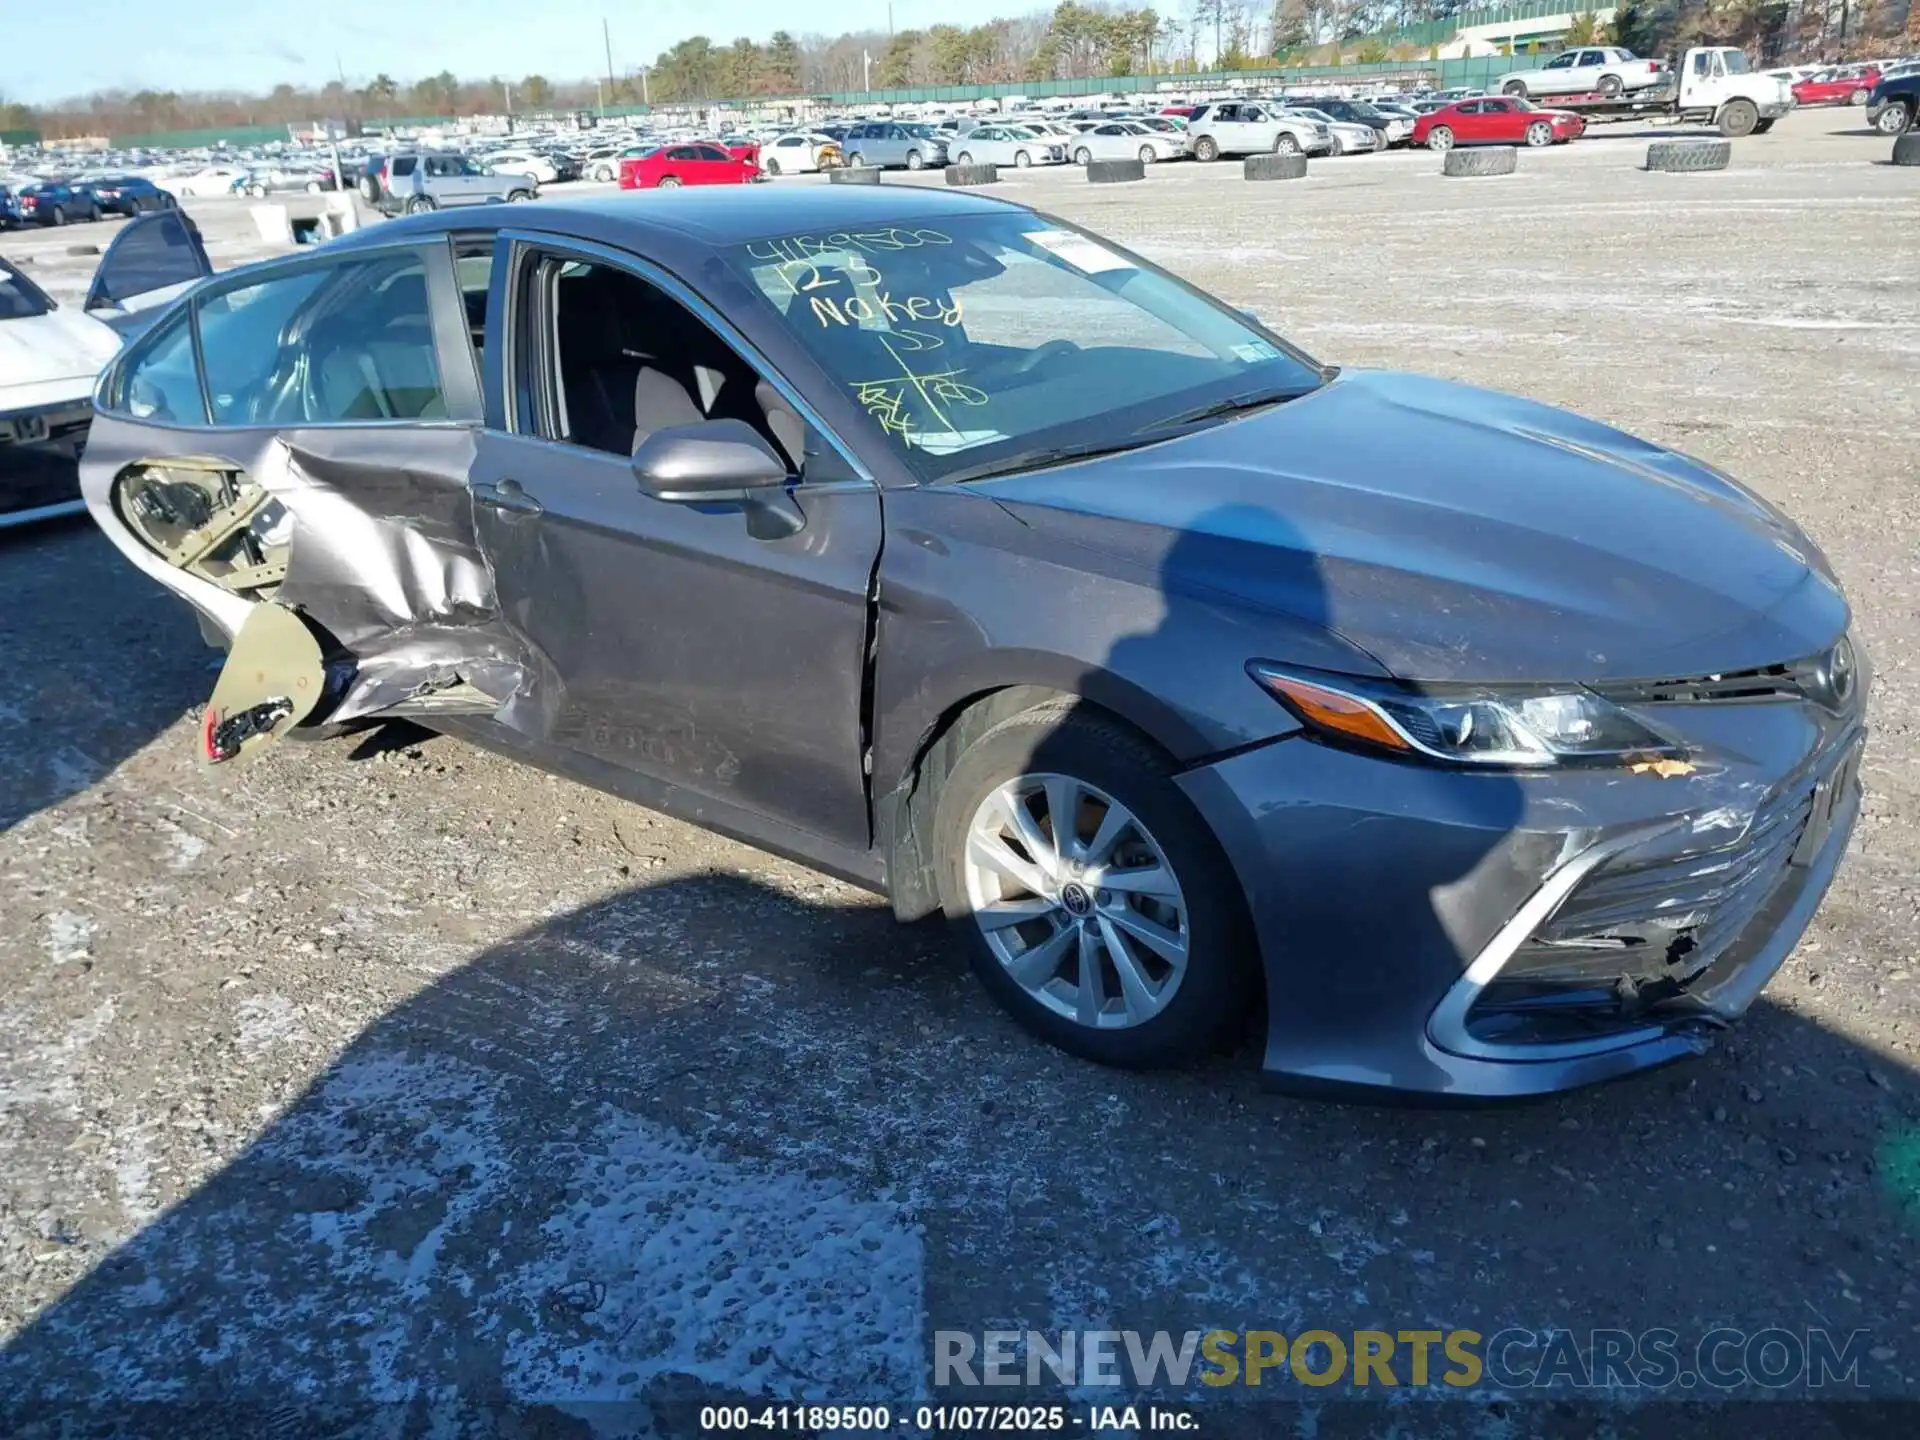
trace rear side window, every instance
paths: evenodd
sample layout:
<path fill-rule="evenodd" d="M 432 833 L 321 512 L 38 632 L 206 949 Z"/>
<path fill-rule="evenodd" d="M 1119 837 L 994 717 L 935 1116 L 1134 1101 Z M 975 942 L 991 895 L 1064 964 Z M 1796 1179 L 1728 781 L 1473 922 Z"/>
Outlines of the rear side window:
<path fill-rule="evenodd" d="M 389 163 L 390 173 L 396 177 L 403 177 L 413 174 L 415 166 L 415 158 L 410 156 L 393 158 Z"/>
<path fill-rule="evenodd" d="M 187 308 L 183 307 L 143 339 L 118 377 L 113 398 L 117 405 L 135 418 L 160 424 L 205 425 L 206 417 L 195 363 Z"/>
<path fill-rule="evenodd" d="M 443 418 L 445 407 L 430 320 L 425 267 L 419 255 L 407 251 L 303 269 L 223 291 L 200 302 L 201 350 L 217 426 L 356 423 Z"/>

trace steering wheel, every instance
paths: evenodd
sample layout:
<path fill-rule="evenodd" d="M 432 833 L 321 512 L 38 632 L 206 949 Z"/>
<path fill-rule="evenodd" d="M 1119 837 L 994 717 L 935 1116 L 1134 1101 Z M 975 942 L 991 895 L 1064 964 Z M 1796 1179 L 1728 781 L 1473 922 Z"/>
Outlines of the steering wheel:
<path fill-rule="evenodd" d="M 1076 342 L 1062 337 L 1045 342 L 1017 360 L 1002 366 L 992 367 L 990 373 L 1008 377 L 1027 376 L 1053 357 L 1079 353 L 1081 348 Z"/>

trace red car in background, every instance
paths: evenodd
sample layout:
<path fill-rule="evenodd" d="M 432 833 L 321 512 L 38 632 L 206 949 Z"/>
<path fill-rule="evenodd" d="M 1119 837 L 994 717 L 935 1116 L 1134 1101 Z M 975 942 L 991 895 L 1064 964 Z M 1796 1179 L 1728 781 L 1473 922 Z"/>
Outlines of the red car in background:
<path fill-rule="evenodd" d="M 619 187 L 623 189 L 668 188 L 697 185 L 749 183 L 759 177 L 757 159 L 738 158 L 716 142 L 691 142 L 664 146 L 644 156 L 624 158 L 620 162 Z"/>
<path fill-rule="evenodd" d="M 1462 100 L 1417 118 L 1408 143 L 1443 151 L 1458 145 L 1487 144 L 1525 145 L 1539 147 L 1569 142 L 1585 132 L 1585 119 L 1573 113 L 1539 108 L 1523 97 L 1501 96 Z"/>
<path fill-rule="evenodd" d="M 1796 105 L 1865 105 L 1870 91 L 1881 79 L 1878 70 L 1870 67 L 1864 70 L 1852 68 L 1819 72 L 1791 86 Z"/>

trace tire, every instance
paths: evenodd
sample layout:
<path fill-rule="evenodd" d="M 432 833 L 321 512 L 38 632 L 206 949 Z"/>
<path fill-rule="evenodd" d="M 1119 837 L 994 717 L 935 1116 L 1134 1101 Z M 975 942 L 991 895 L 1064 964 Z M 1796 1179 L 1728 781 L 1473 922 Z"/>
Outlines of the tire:
<path fill-rule="evenodd" d="M 1774 119 L 1763 118 L 1757 122 L 1753 133 L 1758 134 L 1766 134 L 1772 129 L 1775 123 Z"/>
<path fill-rule="evenodd" d="M 906 160 L 907 168 L 911 171 L 917 171 L 923 169 L 925 165 L 925 158 L 918 150 L 910 150 Z"/>
<path fill-rule="evenodd" d="M 1609 99 L 1616 98 L 1621 94 L 1624 87 L 1620 78 L 1616 75 L 1602 75 L 1596 88 L 1599 94 Z"/>
<path fill-rule="evenodd" d="M 1676 173 L 1691 173 L 1725 170 L 1730 162 L 1732 148 L 1729 140 L 1658 140 L 1649 145 L 1646 158 L 1646 170 Z"/>
<path fill-rule="evenodd" d="M 1297 138 L 1289 132 L 1283 132 L 1276 138 L 1272 153 L 1284 155 L 1294 155 L 1300 153 L 1301 147 Z"/>
<path fill-rule="evenodd" d="M 1846 103 L 1852 107 L 1864 107 L 1867 102 L 1869 91 L 1859 88 L 1850 94 Z"/>
<path fill-rule="evenodd" d="M 507 203 L 525 203 L 531 201 L 534 197 L 531 193 L 523 189 L 516 189 L 509 192 L 506 197 Z"/>
<path fill-rule="evenodd" d="M 1430 150 L 1443 153 L 1451 150 L 1454 145 L 1454 136 L 1449 126 L 1437 125 L 1430 129 L 1427 145 Z"/>
<path fill-rule="evenodd" d="M 1901 101 L 1892 101 L 1887 104 L 1875 122 L 1875 128 L 1883 135 L 1898 136 L 1906 132 L 1913 125 L 1914 111 Z"/>
<path fill-rule="evenodd" d="M 1030 168 L 1032 164 L 1031 154 L 1026 150 L 1017 150 L 1015 156 L 1015 167 L 1021 169 Z"/>
<path fill-rule="evenodd" d="M 1516 173 L 1518 149 L 1511 146 L 1483 146 L 1474 148 L 1449 150 L 1443 154 L 1442 175 L 1452 177 L 1485 177 Z"/>
<path fill-rule="evenodd" d="M 681 188 L 682 182 L 677 176 L 664 176 L 657 183 L 657 188 L 664 189 L 670 189 Z"/>
<path fill-rule="evenodd" d="M 322 193 L 322 187 L 319 182 L 315 181 L 307 184 L 305 188 L 307 193 L 312 194 L 317 194 Z"/>
<path fill-rule="evenodd" d="M 1330 148 L 1329 153 L 1330 157 L 1343 157 L 1346 153 L 1345 144 L 1337 134 L 1330 137 Z"/>
<path fill-rule="evenodd" d="M 1729 138 L 1741 138 L 1752 133 L 1759 121 L 1758 109 L 1748 100 L 1737 98 L 1726 103 L 1721 109 L 1718 126 L 1721 136 Z"/>
<path fill-rule="evenodd" d="M 381 187 L 378 177 L 373 175 L 363 175 L 358 182 L 358 187 L 363 198 L 370 204 L 376 204 L 381 198 Z"/>
<path fill-rule="evenodd" d="M 1028 1030 L 1071 1054 L 1121 1068 L 1152 1068 L 1187 1064 L 1205 1055 L 1244 1014 L 1256 985 L 1244 898 L 1214 835 L 1170 777 L 1171 764 L 1154 746 L 1103 713 L 1059 703 L 1016 714 L 980 734 L 959 754 L 939 791 L 932 828 L 940 898 L 947 918 L 965 933 L 974 967 L 988 991 Z M 1112 805 L 1130 816 L 1107 850 L 1121 862 L 1105 873 L 1161 873 L 1154 893 L 1081 883 L 1044 849 L 1051 832 L 1047 784 L 1040 775 L 1056 776 L 1052 795 L 1075 795 L 1073 832 L 1081 848 L 1094 839 Z M 1026 896 L 1033 918 L 988 929 L 975 917 L 997 903 Z M 991 861 L 997 853 L 1053 892 L 1036 898 Z M 1052 974 L 1043 962 L 1021 978 L 1017 961 L 1056 941 Z M 1078 986 L 1082 932 L 1096 985 Z M 1034 837 L 1039 854 L 1021 855 L 1018 833 Z M 1120 977 L 1122 959 L 1142 983 L 1131 987 Z M 1025 811 L 1025 828 L 1006 805 L 1009 797 Z"/>
<path fill-rule="evenodd" d="M 846 157 L 847 168 L 861 168 L 867 164 L 864 155 L 859 152 L 853 152 Z"/>
<path fill-rule="evenodd" d="M 780 164 L 777 158 L 769 158 L 765 164 L 766 173 L 772 176 L 778 176 L 782 173 Z"/>
<path fill-rule="evenodd" d="M 1525 134 L 1526 145 L 1535 148 L 1549 147 L 1553 142 L 1554 137 L 1551 125 L 1543 121 L 1537 121 L 1529 124 Z"/>
<path fill-rule="evenodd" d="M 52 210 L 50 223 L 57 227 L 64 227 L 68 222 L 68 218 L 64 207 L 57 205 Z"/>
<path fill-rule="evenodd" d="M 1091 150 L 1084 146 L 1077 149 L 1074 154 L 1074 162 L 1083 167 L 1090 165 L 1093 159 Z"/>
<path fill-rule="evenodd" d="M 1219 158 L 1220 152 L 1217 141 L 1212 136 L 1203 136 L 1194 142 L 1194 158 L 1203 163 L 1215 161 Z M 1086 163 L 1075 157 L 1078 163 Z"/>
<path fill-rule="evenodd" d="M 1903 134 L 1895 139 L 1890 163 L 1895 166 L 1906 167 L 1920 167 L 1920 134 Z"/>
<path fill-rule="evenodd" d="M 432 198 L 424 195 L 415 195 L 406 202 L 404 209 L 406 214 L 422 214 L 427 213 L 435 209 L 435 203 Z"/>
<path fill-rule="evenodd" d="M 1515 80 L 1507 83 L 1503 88 L 1502 94 L 1513 97 L 1527 98 L 1530 92 L 1523 81 Z"/>
<path fill-rule="evenodd" d="M 960 166 L 969 166 L 974 163 L 970 152 L 961 152 L 954 163 Z"/>

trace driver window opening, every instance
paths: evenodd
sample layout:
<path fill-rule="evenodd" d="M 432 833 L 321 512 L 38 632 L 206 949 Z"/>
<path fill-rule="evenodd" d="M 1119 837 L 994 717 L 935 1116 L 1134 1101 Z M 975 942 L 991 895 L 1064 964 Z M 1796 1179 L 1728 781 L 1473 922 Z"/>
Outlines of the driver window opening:
<path fill-rule="evenodd" d="M 804 420 L 783 396 L 714 331 L 670 295 L 629 271 L 590 262 L 554 259 L 543 262 L 535 271 L 544 329 L 550 386 L 535 425 L 544 437 L 623 456 L 631 455 L 654 431 L 728 418 L 743 421 L 760 433 L 794 472 L 818 480 L 832 450 L 815 442 Z"/>

